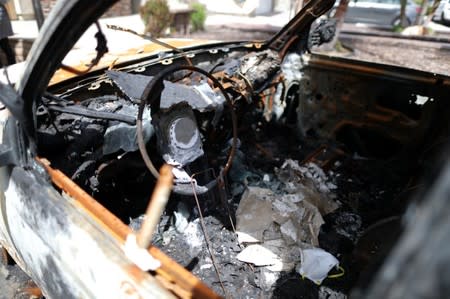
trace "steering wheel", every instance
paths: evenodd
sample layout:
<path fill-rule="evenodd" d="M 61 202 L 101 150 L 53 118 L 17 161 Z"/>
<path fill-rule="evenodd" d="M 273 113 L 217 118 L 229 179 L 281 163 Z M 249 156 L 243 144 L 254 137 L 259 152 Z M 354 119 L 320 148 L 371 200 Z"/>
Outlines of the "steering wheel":
<path fill-rule="evenodd" d="M 225 164 L 221 170 L 221 175 L 203 186 L 198 185 L 193 176 L 189 176 L 183 168 L 184 165 L 192 161 L 199 156 L 192 153 L 193 148 L 201 150 L 201 145 L 200 134 L 198 130 L 195 117 L 191 106 L 186 102 L 182 102 L 171 106 L 168 113 L 157 117 L 158 122 L 155 126 L 157 133 L 158 142 L 161 148 L 167 148 L 163 154 L 163 159 L 168 163 L 174 165 L 174 175 L 177 179 L 174 185 L 174 192 L 180 194 L 186 195 L 201 194 L 207 192 L 216 185 L 219 178 L 225 176 L 231 166 L 237 145 L 237 118 L 233 108 L 233 104 L 229 96 L 222 85 L 214 76 L 202 69 L 191 65 L 176 65 L 166 69 L 155 76 L 147 85 L 140 100 L 136 125 L 137 125 L 137 137 L 139 149 L 145 164 L 154 177 L 158 178 L 159 174 L 154 165 L 147 152 L 143 136 L 143 126 L 142 121 L 144 109 L 147 103 L 150 107 L 152 118 L 160 112 L 161 96 L 164 86 L 164 78 L 173 73 L 182 70 L 186 70 L 198 73 L 206 77 L 212 81 L 214 85 L 218 87 L 230 108 L 233 135 L 231 148 Z M 184 163 L 179 163 L 180 159 Z M 173 147 L 177 149 L 172 151 Z"/>

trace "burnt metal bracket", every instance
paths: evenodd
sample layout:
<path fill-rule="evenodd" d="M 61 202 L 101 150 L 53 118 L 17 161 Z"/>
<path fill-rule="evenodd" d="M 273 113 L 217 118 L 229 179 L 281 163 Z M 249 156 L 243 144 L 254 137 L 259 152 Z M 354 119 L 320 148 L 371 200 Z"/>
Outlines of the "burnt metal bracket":
<path fill-rule="evenodd" d="M 305 46 L 307 46 L 307 37 L 312 22 L 325 12 L 333 7 L 335 0 L 318 0 L 314 1 L 308 1 L 296 16 L 278 33 L 267 43 L 267 48 L 280 52 L 280 56 L 283 57 L 287 50 L 292 47 L 295 42 L 304 39 L 306 40 Z"/>
<path fill-rule="evenodd" d="M 308 43 L 308 47 L 309 51 L 313 46 L 319 46 L 323 44 L 331 41 L 335 36 L 337 23 L 335 19 L 330 19 L 326 20 L 322 20 L 319 24 L 315 25 L 313 23 L 309 36 Z"/>
<path fill-rule="evenodd" d="M 27 160 L 24 149 L 24 138 L 20 135 L 21 130 L 19 125 L 14 117 L 10 117 L 6 122 L 3 129 L 3 142 L 0 146 L 0 167 L 5 166 L 24 166 Z"/>
<path fill-rule="evenodd" d="M 17 93 L 12 86 L 4 84 L 0 82 L 0 101 L 10 112 L 15 118 L 21 122 L 25 122 L 26 120 L 24 109 L 24 103 L 21 97 Z"/>
<path fill-rule="evenodd" d="M 26 159 L 24 147 L 25 137 L 22 133 L 23 132 L 22 125 L 26 126 L 28 120 L 25 115 L 23 102 L 21 98 L 11 86 L 0 83 L 0 102 L 4 105 L 3 109 L 8 109 L 12 116 L 5 121 L 3 128 L 3 142 L 0 146 L 0 166 L 14 165 L 15 166 L 21 165 L 22 167 L 25 163 Z"/>
<path fill-rule="evenodd" d="M 15 156 L 15 151 L 9 146 L 2 144 L 0 144 L 0 167 L 9 165 L 14 164 L 16 164 L 13 162 L 17 161 L 16 154 Z"/>

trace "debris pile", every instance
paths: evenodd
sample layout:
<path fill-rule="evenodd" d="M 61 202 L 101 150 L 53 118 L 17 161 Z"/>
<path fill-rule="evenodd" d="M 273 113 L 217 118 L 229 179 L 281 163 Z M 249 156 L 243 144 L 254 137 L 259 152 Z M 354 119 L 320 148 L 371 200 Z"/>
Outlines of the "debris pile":
<path fill-rule="evenodd" d="M 321 283 L 331 269 L 338 266 L 339 262 L 334 256 L 322 249 L 318 248 L 320 227 L 324 224 L 323 215 L 336 210 L 339 206 L 336 200 L 334 178 L 325 174 L 321 168 L 311 163 L 301 166 L 295 160 L 286 160 L 273 174 L 265 175 L 262 180 L 246 187 L 240 199 L 236 212 L 236 234 L 212 215 L 204 218 L 213 253 L 219 269 L 221 278 L 226 288 L 233 288 L 232 297 L 258 297 L 272 294 L 282 274 L 297 270 L 299 279 L 305 277 L 317 284 Z M 196 208 L 180 200 L 172 213 L 163 215 L 157 231 L 153 239 L 153 243 L 191 271 L 220 294 L 223 294 L 209 253 Z M 131 220 L 130 225 L 136 231 L 142 222 L 142 216 Z"/>
<path fill-rule="evenodd" d="M 337 260 L 330 254 L 315 247 L 319 246 L 318 238 L 321 226 L 324 222 L 322 215 L 329 213 L 338 208 L 338 204 L 332 199 L 336 196 L 331 191 L 337 188 L 317 165 L 310 163 L 303 167 L 293 160 L 286 160 L 280 168 L 275 170 L 276 178 L 281 184 L 277 194 L 270 189 L 257 187 L 248 187 L 243 195 L 236 213 L 238 242 L 243 245 L 249 245 L 236 257 L 241 261 L 261 266 L 272 272 L 271 276 L 279 278 L 279 271 L 290 271 L 296 267 L 300 274 L 319 283 L 325 278 L 329 270 L 338 264 Z M 325 264 L 319 263 L 314 264 L 318 258 L 324 258 Z"/>

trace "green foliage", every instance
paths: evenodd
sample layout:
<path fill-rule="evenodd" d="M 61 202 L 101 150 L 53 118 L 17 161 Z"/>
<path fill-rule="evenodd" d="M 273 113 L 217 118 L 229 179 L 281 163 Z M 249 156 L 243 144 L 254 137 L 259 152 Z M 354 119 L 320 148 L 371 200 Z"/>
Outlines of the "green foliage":
<path fill-rule="evenodd" d="M 141 7 L 140 12 L 141 17 L 145 25 L 145 32 L 150 34 L 154 37 L 160 37 L 163 33 L 170 25 L 172 21 L 172 15 L 170 14 L 169 7 L 166 0 L 149 0 Z"/>
<path fill-rule="evenodd" d="M 396 33 L 400 33 L 402 32 L 404 28 L 400 25 L 395 25 L 392 27 L 392 31 Z"/>
<path fill-rule="evenodd" d="M 334 47 L 337 52 L 343 52 L 344 48 L 342 44 L 339 40 L 337 40 L 335 46 L 336 47 Z"/>
<path fill-rule="evenodd" d="M 206 18 L 206 10 L 205 6 L 199 3 L 193 3 L 191 7 L 194 10 L 190 17 L 190 19 L 193 31 L 205 30 L 204 29 L 204 25 Z"/>

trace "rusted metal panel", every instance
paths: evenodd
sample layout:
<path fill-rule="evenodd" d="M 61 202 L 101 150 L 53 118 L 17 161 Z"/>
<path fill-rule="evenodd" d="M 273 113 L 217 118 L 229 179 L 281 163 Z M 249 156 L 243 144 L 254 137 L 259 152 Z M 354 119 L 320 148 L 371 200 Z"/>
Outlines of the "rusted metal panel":
<path fill-rule="evenodd" d="M 136 48 L 131 48 L 125 51 L 121 51 L 120 53 L 110 52 L 104 55 L 97 66 L 93 67 L 91 71 L 107 68 L 129 61 L 144 58 L 168 49 L 160 45 L 144 40 L 142 42 L 142 47 Z M 76 51 L 69 53 L 69 60 L 71 58 L 77 63 L 71 64 L 72 68 L 81 70 L 85 69 L 87 64 L 89 64 L 96 55 L 95 51 L 88 53 L 82 52 L 82 58 L 79 52 L 78 55 Z M 167 39 L 166 42 L 178 48 L 190 47 L 214 43 L 214 41 L 208 40 L 195 40 Z M 50 81 L 49 85 L 53 85 L 74 77 L 78 76 L 78 74 L 62 68 L 60 68 L 55 72 Z"/>
<path fill-rule="evenodd" d="M 342 59 L 334 59 L 321 55 L 312 55 L 306 63 L 298 79 L 299 90 L 299 105 L 297 109 L 299 132 L 303 135 L 313 132 L 318 135 L 326 138 L 335 137 L 338 132 L 346 127 L 358 128 L 373 131 L 405 145 L 415 143 L 422 139 L 433 121 L 432 115 L 439 109 L 439 105 L 432 105 L 433 97 L 442 98 L 446 91 L 446 84 L 450 83 L 449 79 L 444 76 L 439 77 L 426 73 L 400 68 L 369 63 L 359 63 Z M 408 112 L 408 106 L 413 107 L 417 97 L 431 98 L 430 103 L 423 105 L 419 114 L 415 115 Z"/>
<path fill-rule="evenodd" d="M 323 70 L 330 70 L 334 72 L 354 72 L 364 76 L 374 76 L 380 78 L 387 78 L 399 80 L 406 82 L 412 83 L 414 82 L 428 84 L 434 84 L 438 86 L 450 86 L 450 78 L 446 76 L 416 70 L 408 69 L 398 66 L 380 64 L 369 62 L 352 60 L 352 59 L 341 58 L 320 54 L 312 54 L 308 64 L 314 68 L 319 68 Z"/>
<path fill-rule="evenodd" d="M 28 273 L 43 290 L 44 294 L 49 298 L 142 298 L 146 297 L 165 298 L 173 298 L 172 294 L 163 288 L 155 279 L 145 272 L 131 270 L 137 268 L 129 262 L 123 252 L 121 243 L 105 231 L 83 210 L 76 205 L 72 199 L 59 195 L 43 177 L 38 177 L 34 172 L 15 167 L 11 172 L 10 180 L 4 191 L 5 196 L 2 200 L 1 205 L 3 224 L 7 229 L 13 248 L 11 248 L 21 259 Z"/>
<path fill-rule="evenodd" d="M 49 174 L 54 184 L 60 188 L 74 199 L 73 203 L 86 212 L 92 220 L 118 242 L 122 244 L 125 242 L 127 236 L 131 233 L 131 229 L 122 222 L 96 201 L 60 171 L 52 169 L 45 160 L 41 160 Z M 197 298 L 220 298 L 191 273 L 182 267 L 155 247 L 151 246 L 148 251 L 153 257 L 161 262 L 161 266 L 155 272 L 160 278 L 165 280 L 164 285 L 169 289 L 173 290 L 179 296 L 184 298 L 187 293 L 188 297 Z M 138 270 L 136 266 L 133 267 Z"/>

